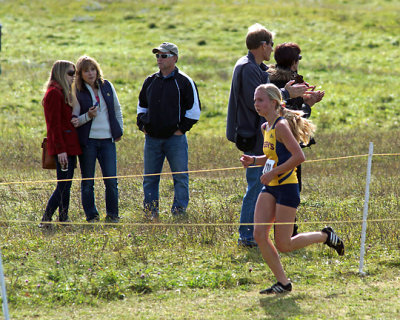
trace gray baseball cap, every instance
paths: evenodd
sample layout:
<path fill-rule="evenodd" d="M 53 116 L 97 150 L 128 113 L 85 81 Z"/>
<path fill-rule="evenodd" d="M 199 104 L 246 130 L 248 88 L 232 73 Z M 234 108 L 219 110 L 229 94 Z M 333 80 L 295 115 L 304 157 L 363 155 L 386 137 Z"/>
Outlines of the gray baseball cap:
<path fill-rule="evenodd" d="M 158 52 L 170 52 L 178 56 L 178 48 L 175 44 L 167 42 L 165 42 L 161 44 L 156 48 L 153 48 L 152 51 L 153 55 L 154 54 Z"/>

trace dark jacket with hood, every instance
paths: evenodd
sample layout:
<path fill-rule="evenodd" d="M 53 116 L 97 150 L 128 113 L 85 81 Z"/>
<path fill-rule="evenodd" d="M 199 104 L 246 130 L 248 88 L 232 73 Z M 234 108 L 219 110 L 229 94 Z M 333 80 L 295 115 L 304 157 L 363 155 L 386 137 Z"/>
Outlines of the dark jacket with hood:
<path fill-rule="evenodd" d="M 268 69 L 269 77 L 270 81 L 274 84 L 279 88 L 283 88 L 289 80 L 295 80 L 298 76 L 297 72 L 282 68 L 275 65 L 270 65 Z M 295 98 L 291 98 L 286 100 L 286 107 L 289 109 L 303 111 L 304 113 L 303 118 L 309 118 L 311 114 L 312 109 L 308 104 L 304 103 L 304 99 L 301 97 L 297 97 Z M 309 143 L 306 146 L 302 143 L 300 144 L 302 148 L 306 147 L 310 147 L 312 145 L 316 143 L 314 138 L 311 138 Z M 301 190 L 301 174 L 298 166 L 298 175 L 300 187 Z"/>
<path fill-rule="evenodd" d="M 275 65 L 270 65 L 268 69 L 269 78 L 271 83 L 275 84 L 279 88 L 284 88 L 287 82 L 291 80 L 296 80 L 297 72 L 282 68 Z M 308 104 L 304 103 L 304 99 L 301 97 L 297 97 L 295 98 L 291 98 L 286 100 L 286 104 L 287 108 L 294 110 L 299 110 L 304 112 L 304 117 L 307 118 L 311 115 L 311 108 Z"/>

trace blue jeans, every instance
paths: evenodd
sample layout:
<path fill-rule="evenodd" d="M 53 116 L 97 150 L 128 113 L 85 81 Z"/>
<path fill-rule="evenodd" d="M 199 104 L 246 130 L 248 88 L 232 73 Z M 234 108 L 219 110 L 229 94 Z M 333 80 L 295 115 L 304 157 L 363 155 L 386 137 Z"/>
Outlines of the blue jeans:
<path fill-rule="evenodd" d="M 144 148 L 144 175 L 161 173 L 164 161 L 166 156 L 172 172 L 177 172 L 188 171 L 188 145 L 186 135 L 174 135 L 165 139 L 151 137 L 146 134 Z M 172 214 L 180 214 L 185 213 L 189 200 L 189 177 L 188 173 L 182 173 L 180 174 L 173 174 L 174 188 L 174 199 L 171 210 Z M 160 175 L 145 176 L 143 181 L 144 199 L 144 207 L 145 211 L 150 213 L 154 216 L 158 216 L 159 210 L 159 189 Z"/>
<path fill-rule="evenodd" d="M 56 188 L 49 200 L 46 207 L 45 212 L 43 216 L 42 221 L 51 221 L 53 215 L 57 208 L 59 209 L 59 221 L 68 221 L 68 213 L 70 198 L 70 192 L 72 181 L 58 181 Z M 68 156 L 68 171 L 61 171 L 61 166 L 58 161 L 57 156 L 55 156 L 57 165 L 57 180 L 68 179 L 72 179 L 74 174 L 74 170 L 76 163 L 76 156 Z"/>
<path fill-rule="evenodd" d="M 103 177 L 111 177 L 117 175 L 117 170 L 116 147 L 112 139 L 88 139 L 88 142 L 86 146 L 82 147 L 82 153 L 79 157 L 82 179 L 95 177 L 96 159 L 98 159 L 102 172 Z M 94 188 L 94 180 L 90 179 L 81 181 L 81 193 L 82 203 L 85 213 L 87 221 L 99 218 L 99 214 L 95 205 Z M 112 178 L 110 179 L 103 179 L 105 186 L 106 213 L 109 218 L 119 218 L 118 203 L 118 183 L 117 178 Z"/>
<path fill-rule="evenodd" d="M 240 223 L 254 223 L 254 216 L 255 206 L 260 192 L 263 186 L 260 180 L 262 173 L 263 167 L 250 167 L 246 169 L 246 173 L 247 187 L 246 193 L 243 199 L 241 211 L 240 216 Z M 254 242 L 254 238 L 253 234 L 254 226 L 252 225 L 244 225 L 239 227 L 239 241 L 245 242 Z"/>

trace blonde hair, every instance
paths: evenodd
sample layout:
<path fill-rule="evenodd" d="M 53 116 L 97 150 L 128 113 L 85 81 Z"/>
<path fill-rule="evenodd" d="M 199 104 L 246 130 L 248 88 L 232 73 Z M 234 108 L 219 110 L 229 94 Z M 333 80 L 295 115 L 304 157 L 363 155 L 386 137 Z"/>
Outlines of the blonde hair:
<path fill-rule="evenodd" d="M 314 133 L 317 127 L 309 120 L 303 117 L 304 113 L 305 112 L 292 110 L 286 108 L 284 102 L 282 101 L 282 97 L 280 89 L 273 84 L 269 83 L 270 84 L 264 84 L 257 87 L 256 90 L 260 90 L 268 96 L 272 101 L 276 101 L 276 109 L 282 117 L 283 117 L 288 121 L 291 131 L 295 138 L 299 143 L 302 142 L 305 144 L 308 144 Z"/>
<path fill-rule="evenodd" d="M 71 65 L 75 68 L 74 63 L 66 60 L 58 60 L 54 62 L 54 63 L 50 72 L 49 78 L 45 85 L 45 90 L 46 92 L 52 82 L 58 83 L 61 87 L 64 94 L 65 100 L 67 104 L 72 106 L 72 102 L 71 87 L 66 77 L 68 71 Z"/>
<path fill-rule="evenodd" d="M 77 68 L 76 73 L 75 86 L 77 90 L 82 91 L 84 87 L 84 81 L 82 77 L 82 72 L 92 66 L 96 68 L 97 72 L 97 76 L 95 81 L 97 88 L 98 86 L 98 81 L 99 81 L 104 84 L 103 74 L 99 64 L 95 59 L 85 55 L 84 55 L 77 59 L 76 68 Z"/>

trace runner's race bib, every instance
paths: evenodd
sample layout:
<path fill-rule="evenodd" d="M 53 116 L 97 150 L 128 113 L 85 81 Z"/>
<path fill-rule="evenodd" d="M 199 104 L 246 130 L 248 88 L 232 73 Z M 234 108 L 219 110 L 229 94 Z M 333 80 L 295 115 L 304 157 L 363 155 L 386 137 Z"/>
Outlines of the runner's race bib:
<path fill-rule="evenodd" d="M 275 162 L 274 160 L 268 159 L 265 164 L 263 170 L 262 174 L 263 173 L 264 174 L 272 170 L 274 166 Z"/>

